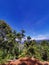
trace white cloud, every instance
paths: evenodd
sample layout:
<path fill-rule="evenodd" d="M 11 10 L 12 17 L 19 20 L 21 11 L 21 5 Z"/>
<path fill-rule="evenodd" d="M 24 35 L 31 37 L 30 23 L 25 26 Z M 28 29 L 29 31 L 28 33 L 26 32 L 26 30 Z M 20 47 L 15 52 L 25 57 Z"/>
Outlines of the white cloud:
<path fill-rule="evenodd" d="M 49 35 L 40 35 L 33 37 L 32 40 L 34 39 L 37 40 L 42 40 L 49 39 Z"/>

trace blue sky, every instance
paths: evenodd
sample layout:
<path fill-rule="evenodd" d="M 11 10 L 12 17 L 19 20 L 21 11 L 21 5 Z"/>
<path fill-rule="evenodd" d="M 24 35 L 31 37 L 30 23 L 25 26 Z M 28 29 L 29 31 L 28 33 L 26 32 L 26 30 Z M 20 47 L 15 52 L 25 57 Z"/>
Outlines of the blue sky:
<path fill-rule="evenodd" d="M 24 29 L 26 31 L 26 35 L 30 35 L 33 39 L 49 39 L 49 0 L 0 0 L 0 19 L 5 20 L 14 30 L 21 31 L 19 30 Z"/>

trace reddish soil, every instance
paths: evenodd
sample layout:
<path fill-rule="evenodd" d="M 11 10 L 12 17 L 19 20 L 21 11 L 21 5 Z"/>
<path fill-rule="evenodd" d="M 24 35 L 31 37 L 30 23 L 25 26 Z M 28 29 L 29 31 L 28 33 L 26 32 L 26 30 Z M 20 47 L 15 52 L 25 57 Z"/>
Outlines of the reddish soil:
<path fill-rule="evenodd" d="M 38 60 L 38 59 L 25 57 L 26 58 L 21 58 L 17 60 L 13 61 L 15 60 L 8 62 L 8 64 L 2 64 L 5 65 L 49 65 L 49 62 L 46 61 L 42 62 Z"/>

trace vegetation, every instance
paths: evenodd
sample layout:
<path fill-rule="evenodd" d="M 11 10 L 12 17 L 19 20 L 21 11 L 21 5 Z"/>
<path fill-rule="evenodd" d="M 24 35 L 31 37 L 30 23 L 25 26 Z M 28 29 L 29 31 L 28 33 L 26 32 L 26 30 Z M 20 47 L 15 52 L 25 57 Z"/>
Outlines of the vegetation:
<path fill-rule="evenodd" d="M 25 38 L 25 32 L 26 31 L 22 30 L 19 32 L 14 31 L 16 30 L 12 30 L 10 26 L 4 22 L 5 21 L 0 20 L 0 63 L 3 63 L 11 59 L 16 59 L 22 57 L 28 56 L 29 57 L 34 57 L 40 60 L 45 61 L 49 61 L 49 42 L 45 40 L 44 40 L 39 43 L 36 42 L 36 40 L 31 40 L 31 37 L 29 36 L 27 36 L 27 41 Z M 22 41 L 23 39 L 23 43 L 22 45 Z M 24 39 L 25 39 L 25 40 L 24 41 Z"/>

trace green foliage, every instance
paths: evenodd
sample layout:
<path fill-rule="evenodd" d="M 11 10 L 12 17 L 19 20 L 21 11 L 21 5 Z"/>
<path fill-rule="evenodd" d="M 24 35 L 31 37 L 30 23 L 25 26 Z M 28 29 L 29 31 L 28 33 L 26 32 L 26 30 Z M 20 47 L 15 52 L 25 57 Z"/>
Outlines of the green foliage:
<path fill-rule="evenodd" d="M 16 43 L 16 36 L 15 31 L 13 32 L 9 25 L 4 22 L 5 21 L 0 21 L 0 49 L 1 51 L 0 52 L 3 52 L 1 53 L 0 54 L 1 56 L 0 55 L 1 60 L 0 58 L 1 62 L 0 60 L 1 63 L 3 59 L 4 62 L 5 58 L 7 60 L 8 59 L 12 59 L 17 58 L 17 57 L 19 54 L 19 46 L 18 48 L 19 45 L 17 41 Z"/>
<path fill-rule="evenodd" d="M 34 57 L 42 61 L 46 61 L 44 60 L 49 61 L 49 42 L 45 40 L 44 40 L 40 43 L 38 44 L 35 40 L 31 40 L 31 37 L 29 36 L 27 36 L 27 40 L 24 41 L 24 44 L 20 43 L 23 41 L 21 40 L 25 38 L 25 32 L 26 31 L 22 30 L 19 32 L 13 31 L 9 25 L 4 22 L 5 21 L 0 20 L 0 63 L 5 63 L 6 62 L 10 59 L 16 59 L 22 57 L 27 57 L 25 56 L 30 57 Z M 18 39 L 18 41 L 15 40 Z"/>

